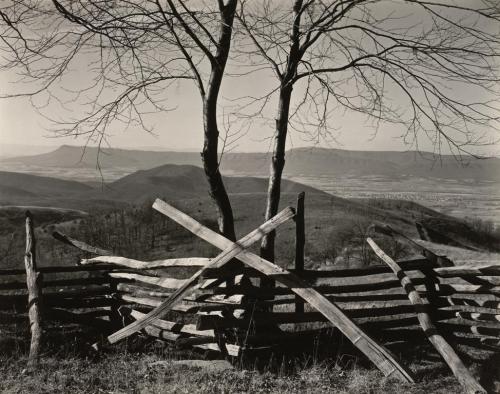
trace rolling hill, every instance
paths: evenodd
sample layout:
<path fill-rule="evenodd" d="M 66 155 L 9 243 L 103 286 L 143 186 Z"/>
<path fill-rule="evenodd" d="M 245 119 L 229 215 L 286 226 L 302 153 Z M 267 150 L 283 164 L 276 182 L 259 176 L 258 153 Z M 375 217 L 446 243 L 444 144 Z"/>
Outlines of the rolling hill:
<path fill-rule="evenodd" d="M 105 191 L 107 198 L 136 202 L 141 202 L 156 196 L 163 196 L 170 199 L 190 198 L 204 196 L 208 196 L 208 184 L 203 170 L 199 167 L 188 165 L 176 165 L 168 164 L 148 170 L 141 170 L 120 179 L 108 185 Z M 267 179 L 252 177 L 225 177 L 224 181 L 229 194 L 261 194 L 267 191 Z M 309 193 L 323 193 L 318 190 L 295 182 L 284 180 L 282 186 L 282 192 L 299 192 L 306 189 Z"/>
<path fill-rule="evenodd" d="M 3 201 L 7 199 L 14 199 L 29 200 L 35 198 L 54 198 L 77 195 L 88 192 L 93 189 L 89 186 L 78 182 L 64 180 L 48 177 L 17 173 L 0 171 L 0 199 Z"/>
<path fill-rule="evenodd" d="M 460 162 L 455 156 L 447 155 L 437 157 L 428 152 L 362 151 L 352 151 L 337 149 L 313 148 L 298 148 L 287 151 L 285 172 L 287 176 L 305 175 L 311 176 L 326 175 L 374 175 L 394 178 L 402 175 L 422 177 L 431 177 L 460 180 L 489 181 L 500 181 L 500 158 L 482 159 L 466 157 Z M 39 155 L 18 157 L 0 160 L 0 167 L 17 163 L 21 166 L 38 167 L 40 172 L 49 168 L 95 169 L 98 161 L 102 169 L 122 169 L 128 174 L 138 170 L 145 170 L 166 164 L 191 165 L 201 167 L 201 158 L 198 152 L 174 152 L 150 151 L 103 148 L 100 153 L 93 147 L 88 147 L 84 151 L 82 147 L 64 145 L 54 151 Z M 247 153 L 229 152 L 224 154 L 221 166 L 222 172 L 226 174 L 244 174 L 256 176 L 266 176 L 268 172 L 270 153 Z"/>
<path fill-rule="evenodd" d="M 214 218 L 214 209 L 209 197 L 207 183 L 203 170 L 195 166 L 165 165 L 148 170 L 141 170 L 120 179 L 102 188 L 94 188 L 81 183 L 31 175 L 0 172 L 0 206 L 10 206 L 3 214 L 9 213 L 8 222 L 15 220 L 12 208 L 18 206 L 35 206 L 72 209 L 80 211 L 71 218 L 78 217 L 86 211 L 95 215 L 113 208 L 127 209 L 133 205 L 145 206 L 154 199 L 160 197 L 181 207 L 190 213 L 202 212 L 207 219 Z M 377 201 L 351 200 L 333 196 L 319 190 L 294 182 L 284 180 L 282 187 L 281 205 L 294 205 L 298 191 L 306 191 L 309 233 L 308 242 L 319 243 L 313 248 L 328 248 L 329 239 L 334 239 L 341 233 L 347 231 L 353 236 L 366 236 L 362 234 L 352 235 L 353 229 L 360 228 L 373 221 L 384 221 L 411 235 L 416 236 L 415 221 L 431 223 L 434 228 L 443 222 L 448 236 L 464 244 L 481 247 L 485 240 L 477 239 L 473 230 L 463 221 L 422 206 L 413 202 L 389 200 Z M 263 178 L 245 177 L 225 177 L 225 181 L 231 200 L 237 221 L 243 224 L 244 231 L 249 231 L 262 222 L 266 196 L 267 180 Z M 21 215 L 24 208 L 20 208 L 17 212 Z M 66 218 L 67 214 L 56 217 Z"/>
<path fill-rule="evenodd" d="M 140 170 L 101 187 L 92 187 L 83 183 L 33 175 L 11 172 L 0 172 L 0 205 L 27 205 L 54 206 L 64 208 L 79 209 L 106 208 L 114 205 L 119 206 L 137 204 L 162 196 L 170 200 L 176 200 L 189 198 L 208 197 L 208 184 L 203 170 L 199 167 L 188 165 L 178 165 L 168 164 L 147 170 Z M 229 194 L 263 194 L 267 188 L 267 180 L 263 178 L 245 177 L 224 177 Z M 297 192 L 305 190 L 311 193 L 323 193 L 316 189 L 290 181 L 284 180 L 282 187 L 283 192 Z"/>

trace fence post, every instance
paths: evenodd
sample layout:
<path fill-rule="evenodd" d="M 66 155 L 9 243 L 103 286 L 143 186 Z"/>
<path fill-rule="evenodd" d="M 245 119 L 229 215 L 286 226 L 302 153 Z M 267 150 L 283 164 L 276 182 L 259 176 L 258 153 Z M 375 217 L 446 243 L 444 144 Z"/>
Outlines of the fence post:
<path fill-rule="evenodd" d="M 117 297 L 117 287 L 119 280 L 112 278 L 108 275 L 110 287 L 111 302 L 109 315 L 110 323 L 113 329 L 119 329 L 123 327 L 123 316 L 119 311 L 121 304 Z"/>
<path fill-rule="evenodd" d="M 295 253 L 295 272 L 299 277 L 304 269 L 304 257 L 305 235 L 304 203 L 305 197 L 305 192 L 300 192 L 297 198 L 296 217 L 295 216 L 296 226 Z M 298 313 L 304 313 L 304 303 L 301 297 L 295 296 L 296 299 L 295 304 L 295 311 Z"/>
<path fill-rule="evenodd" d="M 26 278 L 28 293 L 28 307 L 31 335 L 31 341 L 28 362 L 28 369 L 33 369 L 38 366 L 40 346 L 42 337 L 41 318 L 41 311 L 40 311 L 42 292 L 42 274 L 37 272 L 36 249 L 36 241 L 34 231 L 33 219 L 30 211 L 26 211 L 26 246 L 25 259 Z"/>

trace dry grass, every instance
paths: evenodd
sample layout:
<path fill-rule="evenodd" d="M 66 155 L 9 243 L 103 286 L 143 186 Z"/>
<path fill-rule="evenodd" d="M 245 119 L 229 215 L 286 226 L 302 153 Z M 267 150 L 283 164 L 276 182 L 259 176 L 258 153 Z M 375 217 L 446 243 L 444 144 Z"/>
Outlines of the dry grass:
<path fill-rule="evenodd" d="M 245 365 L 236 365 L 235 369 L 224 371 L 209 371 L 202 368 L 176 365 L 174 360 L 190 358 L 206 358 L 213 355 L 178 350 L 170 346 L 137 338 L 113 347 L 97 358 L 87 349 L 99 333 L 92 330 L 82 330 L 78 327 L 46 327 L 46 334 L 40 366 L 37 371 L 23 374 L 29 342 L 28 328 L 25 320 L 16 319 L 16 323 L 0 324 L 0 393 L 7 393 L 231 393 L 425 393 L 441 393 L 460 392 L 460 387 L 446 369 L 433 365 L 423 374 L 418 375 L 418 384 L 405 384 L 384 378 L 381 373 L 372 366 L 360 364 L 360 360 L 352 356 L 339 356 L 335 359 L 319 360 L 307 355 L 288 360 L 271 358 L 262 363 L 247 361 Z M 417 370 L 423 366 L 411 365 L 412 370 Z M 164 361 L 159 365 L 153 365 L 159 361 Z"/>
<path fill-rule="evenodd" d="M 403 384 L 396 381 L 385 379 L 378 371 L 355 368 L 345 370 L 335 366 L 321 365 L 304 366 L 292 373 L 270 371 L 264 372 L 246 369 L 238 369 L 219 372 L 210 372 L 194 367 L 178 366 L 173 363 L 165 363 L 160 366 L 151 365 L 156 361 L 165 359 L 165 355 L 154 354 L 129 354 L 123 352 L 110 354 L 97 361 L 70 355 L 59 357 L 45 357 L 38 371 L 30 374 L 20 374 L 26 362 L 24 357 L 4 359 L 0 358 L 1 389 L 3 393 L 95 393 L 99 392 L 112 393 L 333 393 L 444 393 L 457 392 L 459 388 L 452 377 L 443 377 L 429 381 L 424 381 L 417 385 Z"/>

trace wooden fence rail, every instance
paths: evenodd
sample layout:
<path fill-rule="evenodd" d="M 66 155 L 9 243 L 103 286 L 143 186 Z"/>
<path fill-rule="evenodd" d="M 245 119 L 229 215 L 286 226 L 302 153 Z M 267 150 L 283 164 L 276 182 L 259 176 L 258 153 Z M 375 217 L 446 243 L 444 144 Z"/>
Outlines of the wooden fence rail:
<path fill-rule="evenodd" d="M 106 330 L 120 329 L 110 337 L 113 342 L 139 330 L 153 337 L 175 342 L 179 346 L 190 346 L 236 356 L 274 347 L 318 329 L 333 325 L 338 328 L 388 375 L 393 374 L 406 381 L 412 381 L 411 375 L 371 336 L 383 341 L 408 340 L 408 330 L 419 329 L 419 314 L 389 265 L 374 265 L 360 268 L 336 267 L 326 270 L 312 270 L 304 266 L 304 194 L 298 196 L 296 213 L 289 209 L 279 218 L 253 232 L 238 243 L 232 243 L 162 201 L 156 201 L 154 207 L 196 234 L 224 251 L 216 258 L 196 257 L 141 261 L 120 256 L 57 232 L 56 239 L 95 257 L 83 259 L 78 266 L 55 266 L 37 267 L 36 261 L 24 270 L 16 269 L 0 270 L 0 310 L 32 311 L 34 300 L 43 301 L 43 314 L 38 310 L 38 327 L 42 318 L 96 325 Z M 422 302 L 428 309 L 428 318 L 443 337 L 468 346 L 500 350 L 500 264 L 485 263 L 457 267 L 446 256 L 437 256 L 410 239 L 386 226 L 377 225 L 379 229 L 407 243 L 423 256 L 395 262 L 412 283 Z M 296 222 L 296 255 L 293 267 L 287 271 L 245 250 L 251 244 L 293 216 Z M 263 335 L 251 327 L 277 326 L 284 331 Z M 259 286 L 254 278 L 276 281 L 276 286 Z M 37 279 L 38 293 L 33 291 L 33 276 L 44 276 L 43 287 Z M 246 264 L 223 264 L 235 258 Z"/>

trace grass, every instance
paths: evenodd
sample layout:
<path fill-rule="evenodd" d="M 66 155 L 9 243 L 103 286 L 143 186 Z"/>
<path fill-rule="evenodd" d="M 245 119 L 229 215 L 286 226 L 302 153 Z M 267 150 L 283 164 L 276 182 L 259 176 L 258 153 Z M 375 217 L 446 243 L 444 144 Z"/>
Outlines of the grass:
<path fill-rule="evenodd" d="M 441 376 L 421 381 L 418 385 L 402 383 L 384 378 L 377 370 L 355 366 L 346 369 L 337 364 L 316 363 L 305 360 L 298 360 L 292 371 L 284 367 L 276 369 L 260 370 L 249 368 L 240 368 L 224 371 L 208 371 L 202 368 L 175 364 L 175 358 L 167 352 L 152 350 L 146 353 L 136 353 L 121 349 L 105 355 L 97 360 L 80 355 L 70 350 L 43 357 L 38 370 L 27 374 L 20 373 L 25 367 L 26 359 L 24 355 L 0 356 L 1 392 L 6 393 L 150 393 L 341 393 L 443 393 L 456 392 L 460 389 L 452 376 Z M 154 364 L 161 360 L 161 365 Z"/>
<path fill-rule="evenodd" d="M 350 353 L 339 352 L 334 358 L 318 358 L 313 351 L 291 358 L 270 357 L 263 360 L 248 359 L 243 362 L 234 364 L 234 369 L 222 371 L 176 364 L 177 359 L 201 359 L 210 360 L 215 354 L 177 349 L 171 345 L 137 336 L 109 348 L 98 356 L 89 351 L 90 345 L 100 335 L 98 331 L 77 326 L 59 326 L 54 324 L 45 327 L 45 336 L 39 368 L 34 372 L 22 373 L 26 366 L 29 343 L 29 328 L 26 320 L 18 317 L 9 322 L 5 319 L 0 320 L 0 393 L 7 393 L 247 393 L 427 393 L 461 393 L 460 386 L 444 364 L 429 349 L 428 345 L 418 353 L 407 348 L 395 352 L 398 358 L 410 363 L 409 367 L 416 375 L 417 384 L 406 384 L 386 378 L 369 362 Z M 468 361 L 468 365 L 477 376 L 482 376 L 481 383 L 492 386 L 495 377 L 481 375 L 479 364 Z M 498 362 L 498 358 L 489 360 L 492 365 Z"/>

